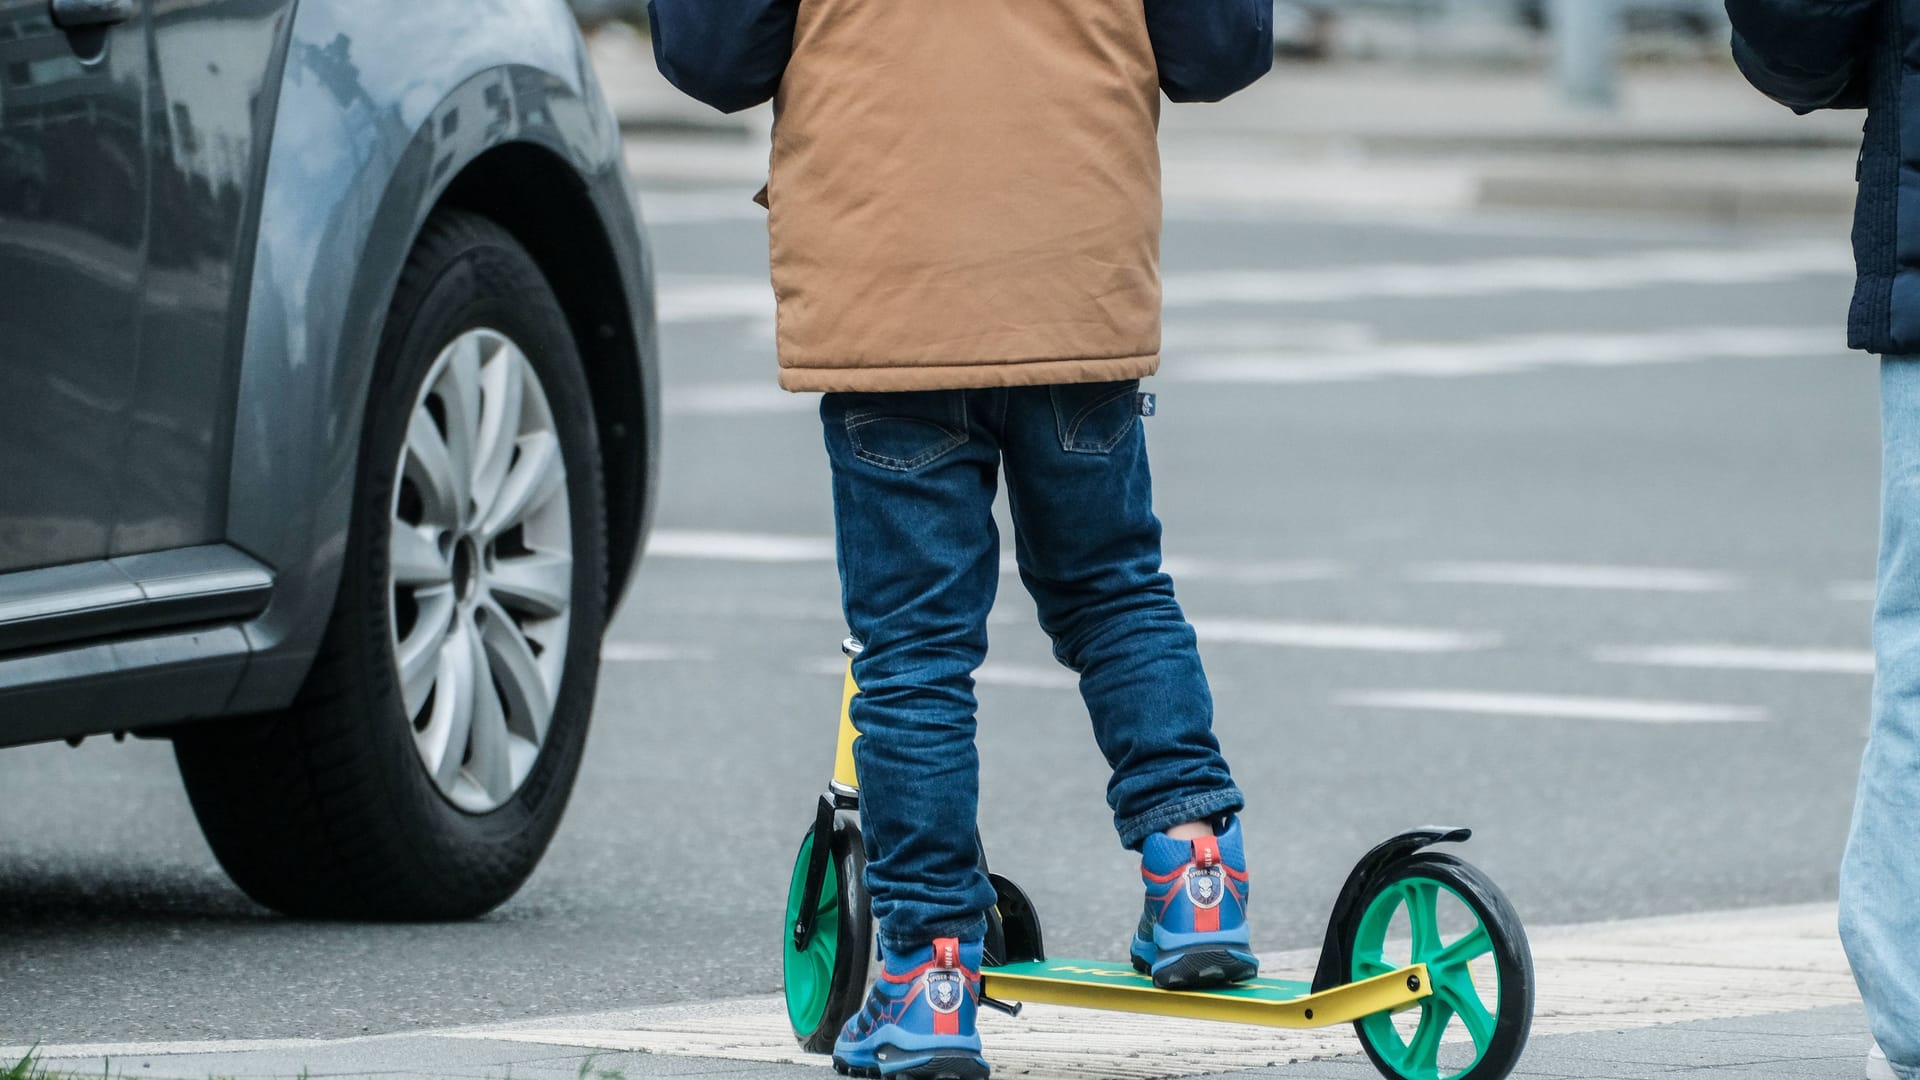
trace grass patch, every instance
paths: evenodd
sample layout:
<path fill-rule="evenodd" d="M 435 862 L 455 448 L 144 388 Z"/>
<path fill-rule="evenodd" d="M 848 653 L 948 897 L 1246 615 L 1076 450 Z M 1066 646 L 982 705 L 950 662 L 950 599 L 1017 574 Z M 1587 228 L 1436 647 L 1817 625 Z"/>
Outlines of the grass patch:
<path fill-rule="evenodd" d="M 100 1074 L 81 1074 L 51 1071 L 39 1066 L 35 1052 L 29 1052 L 24 1058 L 9 1067 L 0 1066 L 0 1080 L 125 1080 L 124 1074 L 112 1073 L 110 1063 L 104 1064 Z"/>
<path fill-rule="evenodd" d="M 624 1071 L 616 1068 L 596 1069 L 595 1066 L 598 1059 L 597 1056 L 590 1056 L 582 1062 L 577 1074 L 577 1080 L 627 1080 Z"/>
<path fill-rule="evenodd" d="M 57 1073 L 46 1070 L 39 1066 L 34 1053 L 29 1052 L 26 1056 L 10 1067 L 0 1068 L 0 1080 L 69 1080 L 70 1074 Z"/>

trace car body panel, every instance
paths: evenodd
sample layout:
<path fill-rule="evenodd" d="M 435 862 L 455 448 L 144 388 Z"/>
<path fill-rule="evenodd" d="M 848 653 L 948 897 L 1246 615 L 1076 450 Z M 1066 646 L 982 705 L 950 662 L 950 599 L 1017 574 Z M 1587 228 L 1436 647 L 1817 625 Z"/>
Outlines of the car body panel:
<path fill-rule="evenodd" d="M 0 472 L 0 573 L 108 555 L 116 522 L 115 488 L 133 396 L 147 215 L 148 157 L 148 25 L 143 2 L 133 19 L 90 41 L 52 25 L 46 0 L 0 0 L 0 269 L 0 338 L 6 358 L 0 365 L 0 457 L 15 465 Z"/>
<path fill-rule="evenodd" d="M 239 368 L 254 232 L 251 226 L 265 173 L 281 60 L 295 0 L 156 0 L 151 21 L 150 194 L 151 211 L 137 369 L 126 438 L 115 487 L 117 518 L 109 555 L 121 555 L 216 542 L 225 535 L 235 373 Z"/>

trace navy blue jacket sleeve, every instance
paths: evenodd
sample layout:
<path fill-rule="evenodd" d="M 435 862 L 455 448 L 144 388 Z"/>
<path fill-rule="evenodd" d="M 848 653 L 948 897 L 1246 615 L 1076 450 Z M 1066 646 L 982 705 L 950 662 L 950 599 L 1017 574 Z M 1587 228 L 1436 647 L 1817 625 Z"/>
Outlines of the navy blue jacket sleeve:
<path fill-rule="evenodd" d="M 1872 24 L 1877 0 L 1725 0 L 1733 28 L 1732 51 L 1738 67 L 1755 88 L 1800 113 L 1829 108 L 1861 108 L 1866 106 L 1866 74 L 1870 65 Z"/>
<path fill-rule="evenodd" d="M 734 112 L 759 104 L 775 95 L 791 54 L 799 0 L 649 0 L 648 8 L 657 65 L 668 81 L 690 96 L 723 112 Z"/>
<path fill-rule="evenodd" d="M 1271 0 L 1145 0 L 1145 14 L 1164 92 L 1175 102 L 1218 101 L 1252 84 L 1271 69 L 1274 56 Z"/>

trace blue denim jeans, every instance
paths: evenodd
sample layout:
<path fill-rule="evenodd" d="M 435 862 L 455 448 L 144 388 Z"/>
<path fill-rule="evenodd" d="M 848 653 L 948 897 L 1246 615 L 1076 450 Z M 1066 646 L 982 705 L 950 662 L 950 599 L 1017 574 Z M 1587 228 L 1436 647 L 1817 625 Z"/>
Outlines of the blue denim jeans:
<path fill-rule="evenodd" d="M 977 837 L 978 765 L 973 674 L 988 655 L 987 622 L 1000 577 L 999 535 L 992 511 L 999 478 L 1005 475 L 1020 573 L 1060 662 L 1076 673 L 1098 744 L 1113 771 L 1107 794 L 1122 844 L 1136 848 L 1156 830 L 1241 809 L 1243 803 L 1212 732 L 1212 702 L 1194 638 L 1161 565 L 1161 526 L 1154 514 L 1137 382 L 978 390 L 825 395 L 820 409 L 832 472 L 843 604 L 850 631 L 866 645 L 853 664 L 860 691 L 852 705 L 870 890 L 884 948 L 902 951 L 941 937 L 977 938 L 996 896 L 980 865 Z"/>
<path fill-rule="evenodd" d="M 1877 1040 L 1902 1080 L 1920 1080 L 1920 840 L 1920 669 L 1920 359 L 1885 359 L 1881 366 L 1882 428 L 1882 522 L 1873 636 L 1876 658 L 1872 719 L 1840 881 L 1840 931 Z"/>

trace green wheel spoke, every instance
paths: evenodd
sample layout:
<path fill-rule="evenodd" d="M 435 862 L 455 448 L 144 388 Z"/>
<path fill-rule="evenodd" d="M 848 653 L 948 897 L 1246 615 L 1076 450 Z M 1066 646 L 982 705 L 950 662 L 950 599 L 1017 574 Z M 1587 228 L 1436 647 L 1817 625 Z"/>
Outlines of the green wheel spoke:
<path fill-rule="evenodd" d="M 1412 940 L 1412 960 L 1416 963 L 1425 961 L 1441 952 L 1442 948 L 1438 926 L 1438 884 L 1422 879 L 1402 881 L 1399 886 L 1411 926 Z"/>
<path fill-rule="evenodd" d="M 1435 985 L 1435 996 L 1460 1019 L 1473 1041 L 1477 1054 L 1483 1055 L 1491 1044 L 1497 1020 L 1488 1010 L 1469 980 L 1450 980 Z"/>
<path fill-rule="evenodd" d="M 1476 925 L 1474 929 L 1454 942 L 1439 950 L 1426 960 L 1431 968 L 1445 967 L 1449 968 L 1460 967 L 1492 950 L 1493 944 L 1491 937 L 1484 925 Z"/>
<path fill-rule="evenodd" d="M 1370 955 L 1358 956 L 1353 960 L 1355 980 L 1370 978 L 1391 973 L 1399 969 L 1383 960 L 1378 952 Z"/>
<path fill-rule="evenodd" d="M 1400 1072 L 1411 1080 L 1425 1080 L 1439 1077 L 1438 1053 L 1443 1034 L 1452 1018 L 1452 1009 L 1444 1002 L 1430 997 L 1421 1004 L 1421 1020 L 1402 1057 Z"/>

